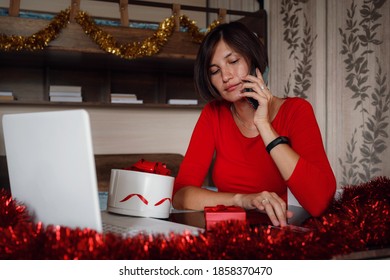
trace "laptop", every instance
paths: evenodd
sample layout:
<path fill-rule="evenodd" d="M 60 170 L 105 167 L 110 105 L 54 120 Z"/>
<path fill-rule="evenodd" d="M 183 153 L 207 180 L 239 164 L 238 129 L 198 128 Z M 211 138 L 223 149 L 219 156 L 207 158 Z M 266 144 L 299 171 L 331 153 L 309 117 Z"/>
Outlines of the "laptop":
<path fill-rule="evenodd" d="M 125 235 L 135 235 L 140 233 L 151 234 L 166 234 L 190 232 L 195 235 L 203 229 L 159 219 L 119 215 L 100 210 L 98 186 L 97 182 L 89 116 L 87 110 L 65 110 L 58 111 L 11 114 L 4 114 L 3 119 L 3 129 L 12 198 L 27 206 L 27 208 L 36 222 L 40 221 L 45 225 L 59 225 L 74 228 L 89 228 L 103 233 L 103 226 L 107 225 L 110 229 Z"/>

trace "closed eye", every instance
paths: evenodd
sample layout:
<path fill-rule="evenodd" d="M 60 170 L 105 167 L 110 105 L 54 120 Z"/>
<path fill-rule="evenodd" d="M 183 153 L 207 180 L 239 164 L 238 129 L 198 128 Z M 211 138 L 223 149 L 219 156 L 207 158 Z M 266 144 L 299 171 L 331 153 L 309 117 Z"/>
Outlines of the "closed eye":
<path fill-rule="evenodd" d="M 218 73 L 220 70 L 219 68 L 212 68 L 214 69 L 210 69 L 209 73 L 211 74 L 209 75 L 214 75 Z"/>

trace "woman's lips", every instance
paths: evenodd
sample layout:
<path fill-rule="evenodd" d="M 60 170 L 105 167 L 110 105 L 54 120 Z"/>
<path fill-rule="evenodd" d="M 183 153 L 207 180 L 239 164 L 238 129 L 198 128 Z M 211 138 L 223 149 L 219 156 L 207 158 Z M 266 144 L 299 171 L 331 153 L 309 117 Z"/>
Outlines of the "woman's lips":
<path fill-rule="evenodd" d="M 241 83 L 237 83 L 239 84 L 231 85 L 225 88 L 225 91 L 230 92 L 231 92 L 237 89 L 240 84 Z"/>

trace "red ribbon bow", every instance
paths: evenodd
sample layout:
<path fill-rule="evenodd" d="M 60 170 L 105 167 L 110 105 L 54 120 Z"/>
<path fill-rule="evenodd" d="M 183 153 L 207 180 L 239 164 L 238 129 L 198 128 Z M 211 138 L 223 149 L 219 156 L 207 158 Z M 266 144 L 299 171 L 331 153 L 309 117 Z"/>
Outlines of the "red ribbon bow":
<path fill-rule="evenodd" d="M 143 159 L 140 160 L 130 167 L 124 168 L 126 170 L 140 171 L 141 172 L 153 173 L 161 175 L 168 175 L 168 177 L 171 173 L 171 170 L 168 169 L 164 163 L 158 162 L 147 161 Z"/>

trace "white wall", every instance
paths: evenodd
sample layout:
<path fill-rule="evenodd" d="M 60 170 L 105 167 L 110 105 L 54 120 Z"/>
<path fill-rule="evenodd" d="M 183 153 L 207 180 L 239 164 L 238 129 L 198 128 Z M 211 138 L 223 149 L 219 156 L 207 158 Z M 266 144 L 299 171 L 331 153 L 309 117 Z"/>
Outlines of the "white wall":
<path fill-rule="evenodd" d="M 187 109 L 175 108 L 171 109 L 141 108 L 95 108 L 86 108 L 90 115 L 92 135 L 95 154 L 147 153 L 179 153 L 184 155 L 193 129 L 200 113 L 200 109 Z M 23 106 L 17 105 L 0 105 L 0 119 L 3 114 L 14 113 L 33 112 L 59 110 L 80 109 L 80 107 Z M 2 124 L 0 126 L 0 154 L 5 155 Z"/>

